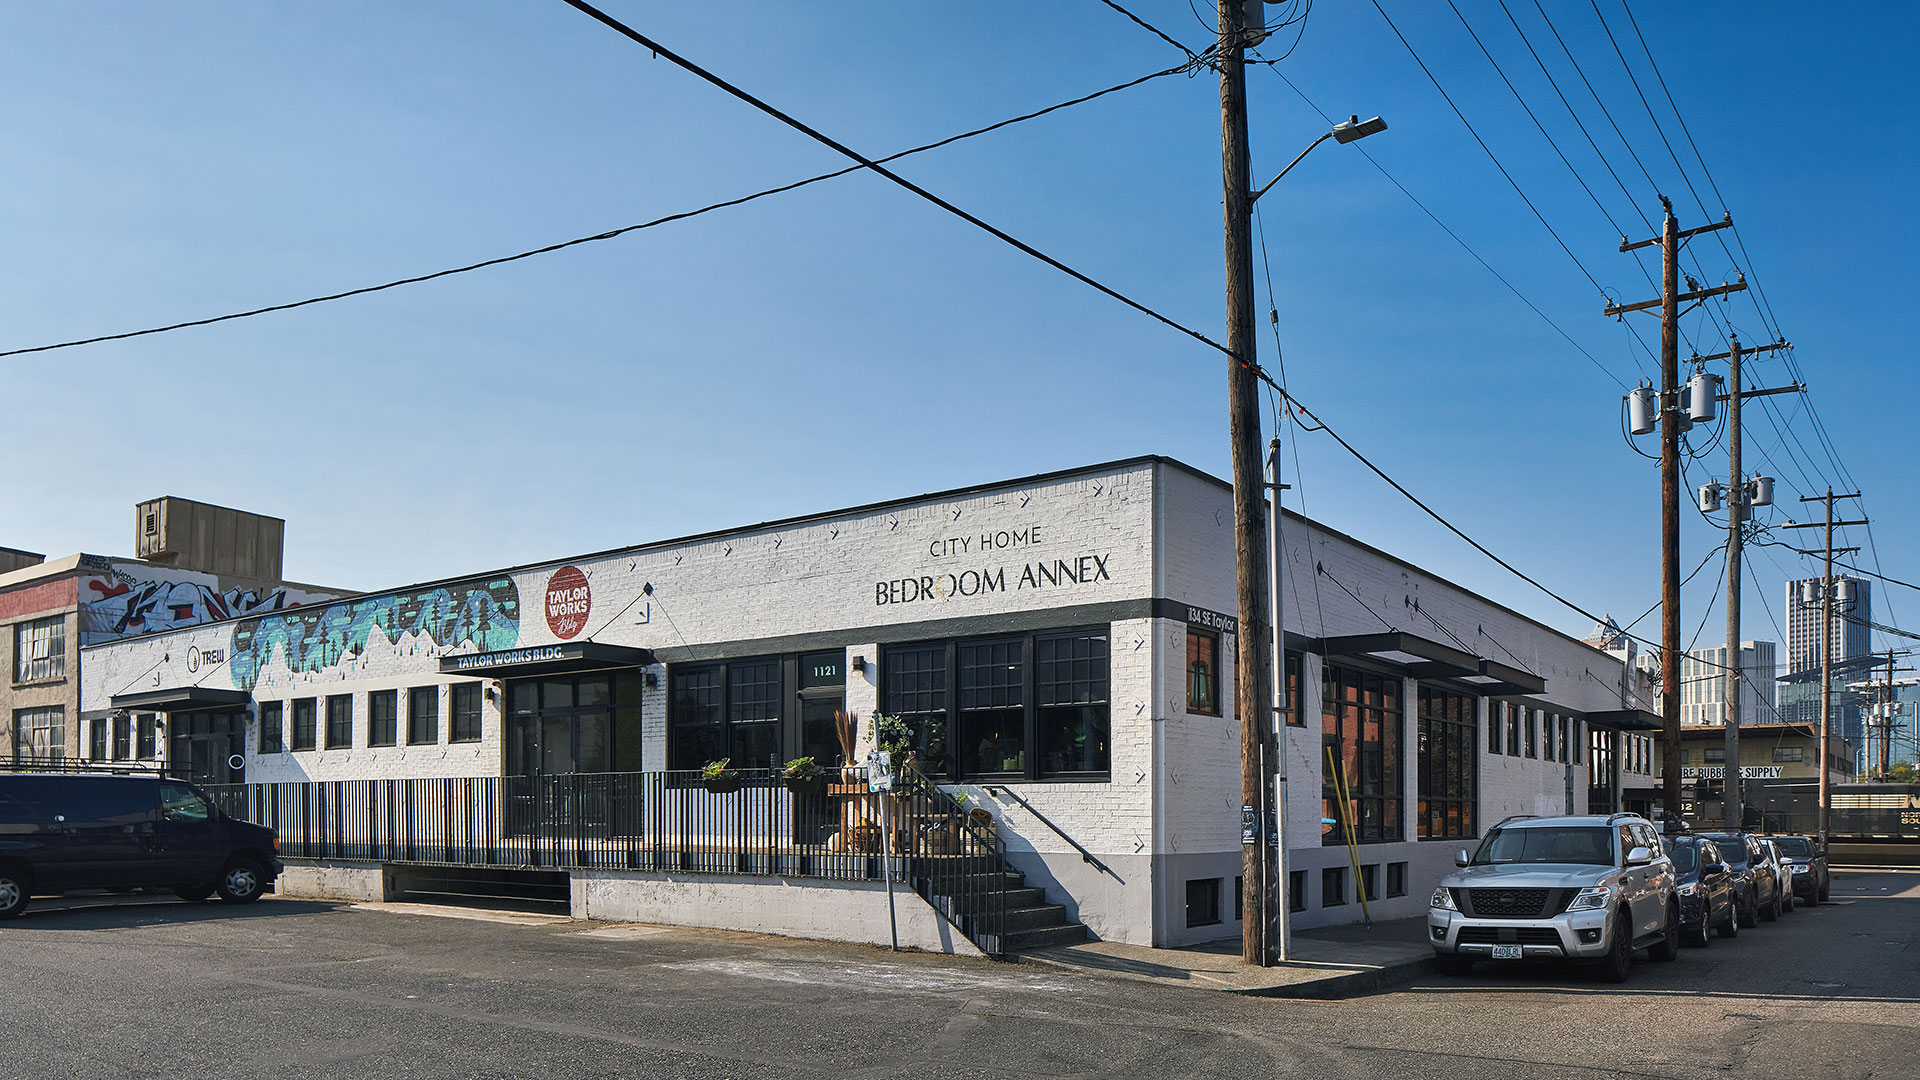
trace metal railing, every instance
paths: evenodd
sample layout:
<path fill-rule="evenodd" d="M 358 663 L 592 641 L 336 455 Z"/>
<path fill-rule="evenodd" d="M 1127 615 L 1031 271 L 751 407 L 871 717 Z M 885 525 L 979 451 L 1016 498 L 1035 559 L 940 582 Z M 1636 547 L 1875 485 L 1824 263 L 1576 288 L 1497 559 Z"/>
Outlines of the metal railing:
<path fill-rule="evenodd" d="M 179 770 L 171 768 L 162 762 L 150 760 L 107 760 L 58 756 L 16 755 L 0 756 L 0 772 L 39 772 L 136 774 L 179 777 Z"/>
<path fill-rule="evenodd" d="M 1065 832 L 1059 826 L 1011 789 L 1003 785 L 985 785 L 983 790 L 1004 795 L 1019 805 L 1077 851 L 1085 862 L 1094 866 L 1099 870 L 1119 880 L 1118 875 L 1083 845 Z"/>
<path fill-rule="evenodd" d="M 276 829 L 283 857 L 509 869 L 613 869 L 867 881 L 894 880 L 908 885 L 983 951 L 998 954 L 1011 878 L 1003 842 L 989 814 L 970 810 L 917 772 L 902 772 L 892 793 L 872 792 L 864 769 L 832 770 L 809 781 L 787 781 L 771 770 L 740 770 L 719 781 L 704 780 L 698 771 L 330 781 L 205 787 L 224 813 Z"/>

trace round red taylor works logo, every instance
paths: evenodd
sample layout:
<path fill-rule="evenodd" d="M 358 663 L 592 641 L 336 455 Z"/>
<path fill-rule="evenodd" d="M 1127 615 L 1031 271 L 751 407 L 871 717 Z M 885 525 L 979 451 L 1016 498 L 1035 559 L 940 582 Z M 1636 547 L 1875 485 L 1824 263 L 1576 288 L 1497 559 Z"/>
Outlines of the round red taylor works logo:
<path fill-rule="evenodd" d="M 558 638 L 571 639 L 580 633 L 588 618 L 591 606 L 590 588 L 584 574 L 574 566 L 569 565 L 555 572 L 547 585 L 545 600 L 545 617 L 551 632 Z"/>

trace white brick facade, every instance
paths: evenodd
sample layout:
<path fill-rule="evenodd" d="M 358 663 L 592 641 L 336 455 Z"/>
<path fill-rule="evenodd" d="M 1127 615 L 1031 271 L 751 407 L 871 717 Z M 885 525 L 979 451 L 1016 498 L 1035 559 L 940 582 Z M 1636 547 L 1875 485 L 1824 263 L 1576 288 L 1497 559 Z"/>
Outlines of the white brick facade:
<path fill-rule="evenodd" d="M 642 768 L 663 769 L 668 761 L 667 689 L 672 671 L 699 662 L 832 650 L 845 656 L 845 707 L 860 717 L 863 744 L 871 739 L 870 716 L 885 707 L 884 657 L 890 644 L 1093 626 L 1107 631 L 1110 733 L 1106 776 L 1005 784 L 1065 837 L 1011 798 L 966 784 L 1001 822 L 1014 862 L 1101 938 L 1169 945 L 1238 933 L 1232 891 L 1240 863 L 1239 727 L 1233 709 L 1233 634 L 1220 634 L 1218 717 L 1188 710 L 1188 619 L 1211 625 L 1234 610 L 1231 503 L 1225 485 L 1165 459 L 1140 459 L 976 489 L 550 563 L 305 609 L 288 622 L 239 620 L 99 646 L 87 652 L 81 707 L 97 714 L 126 694 L 193 687 L 246 690 L 252 701 L 245 756 L 248 781 L 498 775 L 504 771 L 503 686 L 487 679 L 479 741 L 452 743 L 450 687 L 475 678 L 439 672 L 442 657 L 578 642 L 652 650 L 656 682 L 641 699 Z M 1344 536 L 1288 516 L 1284 569 L 1288 632 L 1314 641 L 1395 629 L 1530 672 L 1547 680 L 1531 707 L 1567 716 L 1622 708 L 1618 660 Z M 1288 848 L 1309 886 L 1297 927 L 1359 918 L 1359 905 L 1322 906 L 1320 871 L 1349 862 L 1347 847 L 1321 844 L 1320 657 L 1308 653 L 1302 668 L 1303 726 L 1288 728 Z M 1563 808 L 1570 766 L 1578 809 L 1585 809 L 1586 767 L 1488 752 L 1483 698 L 1474 738 L 1478 821 Z M 1403 841 L 1360 845 L 1362 865 L 1408 864 L 1406 895 L 1379 900 L 1375 917 L 1415 914 L 1459 843 L 1415 840 L 1417 682 L 1401 675 Z M 353 747 L 258 754 L 258 702 L 316 699 L 322 731 L 328 695 L 353 695 Z M 421 685 L 439 687 L 439 742 L 407 746 L 406 692 Z M 368 747 L 368 692 L 400 691 L 399 746 Z M 1219 882 L 1220 910 L 1188 926 L 1188 881 Z M 1073 842 L 1093 853 L 1105 869 L 1083 860 Z M 569 566 L 584 578 L 585 592 L 570 586 Z"/>

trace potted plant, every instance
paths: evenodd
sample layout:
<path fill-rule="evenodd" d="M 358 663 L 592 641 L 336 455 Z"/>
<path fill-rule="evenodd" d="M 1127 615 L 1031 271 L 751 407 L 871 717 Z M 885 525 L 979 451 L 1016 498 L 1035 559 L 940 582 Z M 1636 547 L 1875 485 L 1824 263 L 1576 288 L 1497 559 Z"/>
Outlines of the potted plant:
<path fill-rule="evenodd" d="M 824 789 L 826 781 L 826 771 L 810 755 L 788 761 L 781 770 L 781 777 L 790 793 L 804 796 L 820 794 Z"/>
<path fill-rule="evenodd" d="M 701 784 L 708 792 L 718 794 L 729 794 L 739 790 L 743 783 L 741 775 L 731 768 L 731 758 L 722 758 L 708 763 L 701 769 Z"/>

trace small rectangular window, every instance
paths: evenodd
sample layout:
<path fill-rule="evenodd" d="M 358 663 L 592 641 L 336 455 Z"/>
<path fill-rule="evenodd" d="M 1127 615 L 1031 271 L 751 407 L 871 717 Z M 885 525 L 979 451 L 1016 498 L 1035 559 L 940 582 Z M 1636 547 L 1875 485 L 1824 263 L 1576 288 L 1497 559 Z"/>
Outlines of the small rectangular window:
<path fill-rule="evenodd" d="M 66 670 L 65 659 L 66 624 L 64 615 L 15 624 L 15 659 L 14 682 L 47 680 L 64 677 Z"/>
<path fill-rule="evenodd" d="M 1221 715 L 1219 691 L 1219 662 L 1220 640 L 1216 633 L 1189 628 L 1187 634 L 1187 712 L 1215 716 Z"/>
<path fill-rule="evenodd" d="M 1303 658 L 1300 652 L 1286 652 L 1284 661 L 1286 688 L 1285 708 L 1286 712 L 1286 722 L 1291 725 L 1305 727 L 1306 721 L 1301 706 Z"/>
<path fill-rule="evenodd" d="M 108 737 L 108 720 L 104 718 L 94 718 L 89 723 L 89 741 L 88 758 L 98 761 L 107 759 Z"/>
<path fill-rule="evenodd" d="M 1292 912 L 1303 912 L 1307 910 L 1307 893 L 1308 879 L 1307 872 L 1303 870 L 1295 870 L 1288 873 L 1288 909 Z"/>
<path fill-rule="evenodd" d="M 1538 758 L 1538 720 L 1540 715 L 1538 711 L 1530 708 L 1523 708 L 1524 724 L 1525 755 L 1529 758 Z"/>
<path fill-rule="evenodd" d="M 1364 900 L 1379 900 L 1378 883 L 1379 864 L 1362 864 L 1360 868 L 1358 897 Z"/>
<path fill-rule="evenodd" d="M 1724 764 L 1726 757 L 1725 746 L 1714 747 L 1710 746 L 1703 749 L 1704 762 L 1710 764 Z"/>
<path fill-rule="evenodd" d="M 1777 763 L 1791 763 L 1803 761 L 1804 748 L 1798 747 L 1775 747 L 1772 751 L 1772 760 Z"/>
<path fill-rule="evenodd" d="M 112 759 L 118 761 L 128 760 L 132 753 L 132 716 L 120 714 L 112 717 Z"/>
<path fill-rule="evenodd" d="M 383 690 L 369 692 L 369 746 L 396 746 L 398 733 L 397 716 L 397 690 Z"/>
<path fill-rule="evenodd" d="M 291 749 L 295 751 L 310 751 L 317 747 L 317 710 L 316 699 L 309 698 L 296 700 L 292 704 L 292 716 Z"/>
<path fill-rule="evenodd" d="M 158 734 L 158 714 L 141 714 L 137 718 L 135 755 L 138 760 L 150 760 L 157 757 Z"/>
<path fill-rule="evenodd" d="M 325 748 L 351 748 L 353 742 L 353 698 L 351 694 L 329 696 L 326 700 L 326 715 Z"/>
<path fill-rule="evenodd" d="M 1244 921 L 1244 876 L 1236 876 L 1234 880 L 1234 921 Z"/>
<path fill-rule="evenodd" d="M 452 700 L 450 742 L 478 742 L 482 736 L 482 697 L 480 683 L 465 683 L 453 686 L 451 692 Z"/>
<path fill-rule="evenodd" d="M 1499 755 L 1502 751 L 1504 742 L 1503 718 L 1506 705 L 1501 702 L 1489 702 L 1487 707 L 1488 717 L 1488 743 L 1487 750 L 1489 754 Z"/>
<path fill-rule="evenodd" d="M 408 744 L 436 744 L 439 738 L 439 688 L 435 686 L 413 687 L 409 693 L 408 720 Z"/>
<path fill-rule="evenodd" d="M 1387 863 L 1386 878 L 1386 896 L 1390 898 L 1407 896 L 1407 885 L 1408 863 L 1403 861 Z"/>
<path fill-rule="evenodd" d="M 1506 740 L 1506 755 L 1516 757 L 1520 757 L 1522 752 L 1521 737 L 1521 729 L 1524 723 L 1525 707 L 1507 705 Z"/>
<path fill-rule="evenodd" d="M 1220 924 L 1220 896 L 1221 878 L 1189 879 L 1186 884 L 1186 926 L 1191 927 Z"/>
<path fill-rule="evenodd" d="M 279 701 L 260 702 L 258 710 L 259 724 L 258 752 L 262 754 L 280 753 L 284 751 L 283 703 Z"/>
<path fill-rule="evenodd" d="M 15 741 L 14 752 L 17 756 L 42 759 L 64 758 L 65 754 L 64 708 L 60 706 L 18 710 L 13 713 Z"/>
<path fill-rule="evenodd" d="M 1322 868 L 1321 880 L 1322 908 L 1346 905 L 1346 868 L 1341 866 Z"/>

